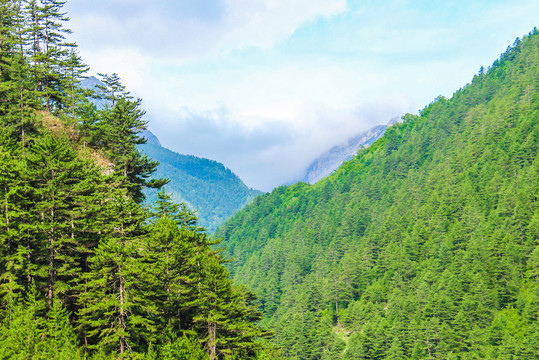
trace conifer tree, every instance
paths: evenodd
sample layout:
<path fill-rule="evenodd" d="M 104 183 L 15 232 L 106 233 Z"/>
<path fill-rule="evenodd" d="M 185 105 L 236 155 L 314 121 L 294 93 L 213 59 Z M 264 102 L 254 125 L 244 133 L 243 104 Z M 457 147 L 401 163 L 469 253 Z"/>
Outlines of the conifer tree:
<path fill-rule="evenodd" d="M 0 6 L 2 13 L 2 25 L 0 37 L 0 49 L 2 54 L 0 58 L 0 93 L 4 99 L 0 104 L 0 114 L 4 129 L 9 129 L 12 137 L 19 140 L 23 149 L 30 138 L 36 132 L 35 115 L 34 110 L 37 106 L 37 97 L 30 67 L 26 57 L 26 35 L 28 31 L 21 2 L 3 1 Z"/>
<path fill-rule="evenodd" d="M 135 145 L 142 144 L 147 141 L 139 133 L 146 129 L 147 122 L 142 119 L 145 113 L 140 107 L 141 99 L 133 100 L 120 81 L 118 75 L 114 74 L 112 76 L 102 75 L 105 86 L 101 91 L 107 101 L 105 107 L 98 112 L 98 120 L 94 123 L 97 133 L 95 146 L 107 149 L 106 154 L 115 165 L 115 172 L 119 177 L 120 185 L 126 188 L 133 199 L 138 203 L 144 201 L 143 187 L 160 188 L 169 181 L 164 179 L 148 179 L 155 170 L 158 164 L 136 150 Z"/>
<path fill-rule="evenodd" d="M 183 359 L 198 360 L 207 360 L 208 356 L 200 346 L 196 338 L 185 336 L 174 338 L 172 337 L 159 348 L 159 354 L 158 358 L 161 359 L 173 360 L 177 359 L 179 360 Z"/>
<path fill-rule="evenodd" d="M 38 89 L 44 98 L 43 101 L 46 111 L 49 112 L 53 109 L 58 109 L 62 107 L 63 103 L 62 75 L 69 53 L 69 49 L 76 45 L 66 42 L 66 37 L 71 31 L 64 27 L 64 23 L 68 21 L 66 14 L 61 10 L 66 1 L 58 0 L 27 0 L 26 8 L 31 21 L 30 33 L 32 37 L 32 45 L 31 56 L 36 84 Z"/>
<path fill-rule="evenodd" d="M 79 244 L 84 243 L 84 237 L 80 236 L 85 216 L 90 212 L 93 206 L 85 204 L 88 195 L 96 192 L 91 165 L 78 159 L 77 155 L 68 144 L 66 139 L 50 136 L 45 136 L 32 148 L 27 160 L 27 177 L 32 187 L 30 195 L 35 201 L 33 212 L 34 223 L 31 229 L 34 240 L 34 248 L 30 249 L 34 263 L 39 269 L 34 275 L 39 284 L 41 280 L 46 288 L 48 307 L 52 306 L 52 300 L 56 294 L 65 301 L 67 296 L 73 292 L 76 285 L 72 281 L 80 271 L 81 249 Z"/>
<path fill-rule="evenodd" d="M 197 295 L 196 288 L 197 275 L 196 271 L 197 254 L 203 250 L 189 241 L 190 237 L 183 232 L 174 221 L 164 215 L 151 226 L 151 236 L 145 257 L 152 260 L 145 269 L 152 278 L 151 284 L 155 299 L 156 305 L 160 310 L 159 321 L 161 330 L 168 328 L 178 334 L 190 327 L 193 310 L 201 300 Z"/>
<path fill-rule="evenodd" d="M 157 197 L 154 204 L 152 205 L 151 210 L 152 217 L 158 219 L 166 217 L 174 221 L 178 226 L 192 230 L 196 229 L 197 218 L 194 212 L 190 211 L 184 203 L 177 204 L 172 202 L 171 196 L 165 192 L 164 188 L 157 193 Z"/>
<path fill-rule="evenodd" d="M 55 298 L 52 306 L 48 312 L 46 321 L 44 325 L 43 343 L 40 347 L 40 358 L 47 359 L 57 359 L 68 360 L 80 358 L 81 352 L 78 347 L 78 341 L 73 328 L 70 323 L 69 312 L 65 309 L 57 298 Z"/>
<path fill-rule="evenodd" d="M 263 332 L 251 324 L 260 318 L 260 314 L 254 305 L 255 295 L 244 288 L 233 288 L 228 272 L 222 265 L 222 259 L 208 252 L 201 260 L 201 278 L 198 286 L 199 296 L 205 300 L 199 305 L 199 311 L 194 318 L 198 328 L 204 337 L 205 347 L 210 359 L 219 359 L 225 356 L 239 355 L 246 358 L 255 356 L 256 347 L 253 341 L 256 337 L 263 336 Z"/>
<path fill-rule="evenodd" d="M 0 355 L 4 358 L 24 358 L 29 359 L 38 357 L 43 336 L 43 327 L 44 319 L 39 315 L 43 313 L 42 302 L 38 300 L 40 295 L 37 291 L 35 286 L 32 283 L 29 287 L 25 297 L 19 298 L 16 297 L 11 299 L 3 315 L 2 330 L 0 338 Z"/>
<path fill-rule="evenodd" d="M 80 88 L 80 83 L 86 73 L 90 68 L 86 65 L 85 65 L 74 47 L 69 49 L 65 59 L 62 73 L 61 82 L 62 90 L 64 94 L 63 105 L 65 114 L 73 120 L 71 121 L 82 120 L 77 109 L 87 103 L 87 93 L 84 89 Z"/>
<path fill-rule="evenodd" d="M 125 189 L 113 189 L 102 209 L 107 221 L 102 230 L 101 240 L 90 261 L 90 272 L 85 275 L 87 284 L 79 298 L 79 303 L 82 308 L 79 312 L 81 328 L 90 348 L 95 348 L 99 345 L 110 351 L 116 351 L 123 353 L 131 349 L 135 350 L 148 344 L 153 330 L 153 318 L 155 318 L 155 307 L 144 293 L 144 287 L 138 285 L 144 282 L 141 263 L 141 250 L 144 246 L 145 232 L 143 228 L 144 215 L 140 207 L 129 198 Z"/>
<path fill-rule="evenodd" d="M 21 277 L 21 273 L 24 273 L 24 266 L 25 260 L 21 256 L 20 245 L 17 240 L 21 239 L 21 228 L 20 224 L 21 218 L 24 218 L 25 210 L 20 201 L 18 195 L 21 190 L 23 184 L 21 180 L 22 168 L 22 162 L 15 160 L 13 151 L 6 151 L 4 147 L 0 145 L 0 193 L 2 203 L 0 207 L 1 220 L 0 224 L 0 255 L 3 260 L 0 266 L 1 271 L 0 282 L 0 296 L 5 296 L 10 293 L 13 294 L 22 289 Z M 0 131 L 0 138 L 3 140 L 2 135 L 4 132 Z M 1 141 L 4 143 L 9 143 L 9 141 Z"/>

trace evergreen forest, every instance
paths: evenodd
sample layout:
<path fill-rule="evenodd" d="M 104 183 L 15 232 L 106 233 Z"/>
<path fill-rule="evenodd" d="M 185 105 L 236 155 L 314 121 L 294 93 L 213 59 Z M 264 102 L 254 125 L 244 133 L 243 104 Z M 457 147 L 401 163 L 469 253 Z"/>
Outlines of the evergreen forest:
<path fill-rule="evenodd" d="M 266 333 L 255 324 L 261 315 L 255 303 L 256 296 L 244 287 L 233 284 L 217 241 L 210 239 L 198 224 L 196 216 L 182 204 L 175 204 L 165 191 L 158 192 L 153 203 L 143 207 L 145 189 L 160 189 L 168 180 L 151 176 L 158 164 L 136 150 L 145 140 L 140 134 L 146 127 L 141 100 L 132 96 L 116 74 L 102 74 L 102 90 L 99 95 L 79 86 L 88 69 L 77 53 L 77 45 L 69 42 L 68 18 L 63 9 L 66 0 L 0 0 L 0 358 L 5 359 L 264 359 L 270 354 L 262 340 Z M 102 97 L 104 106 L 95 106 L 94 96 Z"/>
<path fill-rule="evenodd" d="M 416 115 L 406 114 L 402 122 L 389 127 L 383 137 L 339 168 L 336 172 L 313 185 L 302 183 L 274 189 L 272 193 L 261 195 L 217 230 L 233 260 L 228 266 L 235 281 L 244 284 L 258 294 L 263 326 L 272 332 L 271 340 L 289 359 L 539 359 L 539 32 L 535 30 L 516 41 L 487 69 L 481 68 L 473 80 L 448 98 L 438 97 Z"/>

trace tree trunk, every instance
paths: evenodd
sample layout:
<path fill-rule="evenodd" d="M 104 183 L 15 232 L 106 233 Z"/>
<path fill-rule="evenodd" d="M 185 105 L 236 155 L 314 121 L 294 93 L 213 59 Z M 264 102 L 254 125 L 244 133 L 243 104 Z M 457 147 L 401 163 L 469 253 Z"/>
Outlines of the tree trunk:
<path fill-rule="evenodd" d="M 217 359 L 216 350 L 216 324 L 213 322 L 208 322 L 208 336 L 209 334 L 208 343 L 208 355 L 210 360 L 213 360 Z"/>
<path fill-rule="evenodd" d="M 20 117 L 21 125 L 21 146 L 24 151 L 25 145 L 25 140 L 24 121 L 24 107 L 23 103 L 24 101 L 23 94 L 23 90 L 21 85 L 20 94 L 20 113 L 21 119 Z"/>
<path fill-rule="evenodd" d="M 121 266 L 118 267 L 119 281 L 119 299 L 120 305 L 119 309 L 120 317 L 119 315 L 121 334 L 119 339 L 120 345 L 120 353 L 123 354 L 125 350 L 125 340 L 124 331 L 126 326 L 125 322 L 124 301 L 124 280 L 122 276 L 122 270 L 123 270 Z M 125 234 L 124 225 L 122 222 L 120 232 L 123 240 Z"/>
<path fill-rule="evenodd" d="M 31 250 L 30 235 L 29 230 L 27 230 L 27 245 L 28 251 L 26 256 L 27 258 L 28 264 L 30 264 L 31 260 Z M 26 266 L 27 278 L 27 285 L 30 286 L 32 281 L 30 270 L 30 266 Z"/>
<path fill-rule="evenodd" d="M 52 306 L 53 295 L 54 277 L 54 245 L 55 247 L 54 240 L 54 228 L 51 228 L 49 235 L 49 260 L 48 283 L 47 302 L 49 310 Z M 51 211 L 51 222 L 54 222 L 55 218 L 55 213 L 54 208 Z"/>
<path fill-rule="evenodd" d="M 120 326 L 122 333 L 120 336 L 119 340 L 120 344 L 120 353 L 123 354 L 125 350 L 125 338 L 123 332 L 125 328 L 125 321 L 124 317 L 125 315 L 123 306 L 124 302 L 124 286 L 122 277 L 120 277 L 119 296 L 120 306 L 119 310 L 120 314 L 119 318 L 120 322 Z M 121 271 L 121 268 L 118 270 Z"/>

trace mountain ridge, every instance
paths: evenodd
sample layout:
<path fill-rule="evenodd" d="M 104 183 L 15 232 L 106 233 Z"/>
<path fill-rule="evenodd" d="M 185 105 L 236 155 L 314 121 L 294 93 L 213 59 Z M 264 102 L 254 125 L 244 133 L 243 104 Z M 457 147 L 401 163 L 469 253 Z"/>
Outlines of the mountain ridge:
<path fill-rule="evenodd" d="M 236 282 L 244 284 L 258 293 L 264 315 L 261 323 L 275 333 L 271 340 L 282 348 L 286 358 L 297 359 L 535 359 L 539 354 L 539 330 L 537 314 L 539 309 L 539 206 L 537 201 L 539 168 L 539 34 L 535 28 L 529 35 L 516 41 L 487 71 L 483 69 L 449 99 L 440 96 L 416 115 L 406 114 L 402 122 L 391 126 L 381 138 L 314 185 L 303 183 L 279 187 L 257 198 L 218 229 L 216 236 L 223 237 L 227 255 L 234 259 L 228 266 Z"/>
<path fill-rule="evenodd" d="M 327 176 L 337 169 L 345 161 L 349 160 L 356 155 L 359 149 L 368 147 L 375 141 L 383 135 L 387 127 L 392 125 L 397 122 L 400 118 L 393 118 L 385 125 L 378 125 L 349 139 L 345 142 L 337 145 L 333 147 L 319 156 L 309 165 L 300 181 L 312 184 Z"/>
<path fill-rule="evenodd" d="M 154 141 L 136 146 L 140 151 L 152 159 L 160 162 L 151 178 L 167 178 L 171 181 L 163 187 L 173 201 L 186 203 L 190 210 L 197 212 L 201 226 L 212 232 L 227 219 L 262 192 L 247 187 L 240 178 L 224 165 L 216 161 L 203 158 L 192 155 L 183 155 L 161 146 L 156 136 Z M 149 202 L 157 197 L 157 191 L 146 188 L 145 193 Z M 151 132 L 143 134 L 150 137 Z"/>

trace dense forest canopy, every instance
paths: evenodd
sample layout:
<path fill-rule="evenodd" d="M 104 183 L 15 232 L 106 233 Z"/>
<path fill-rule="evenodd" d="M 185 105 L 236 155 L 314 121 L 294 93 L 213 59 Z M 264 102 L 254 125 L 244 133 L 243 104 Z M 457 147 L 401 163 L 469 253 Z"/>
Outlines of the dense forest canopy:
<path fill-rule="evenodd" d="M 88 68 L 77 54 L 76 45 L 68 42 L 67 16 L 62 10 L 65 0 L 0 0 L 0 353 L 1 358 L 49 359 L 104 358 L 175 359 L 235 359 L 264 358 L 263 332 L 254 324 L 259 317 L 254 294 L 243 287 L 233 285 L 218 246 L 197 223 L 196 216 L 180 204 L 173 203 L 165 192 L 160 191 L 150 208 L 141 206 L 146 188 L 159 189 L 168 180 L 157 178 L 149 179 L 158 164 L 136 150 L 136 146 L 145 143 L 140 134 L 146 127 L 140 99 L 133 98 L 116 75 L 101 74 L 103 107 L 89 100 L 93 94 L 79 86 Z"/>
<path fill-rule="evenodd" d="M 389 128 L 384 137 L 346 163 L 333 174 L 312 186 L 303 183 L 275 189 L 272 193 L 261 196 L 217 230 L 234 261 L 228 265 L 235 280 L 246 285 L 258 293 L 263 314 L 262 323 L 273 332 L 272 341 L 283 349 L 288 359 L 539 359 L 539 102 L 539 34 L 535 28 L 529 35 L 517 40 L 488 70 L 482 68 L 472 81 L 449 98 L 439 97 L 416 115 L 405 115 L 402 122 Z"/>

